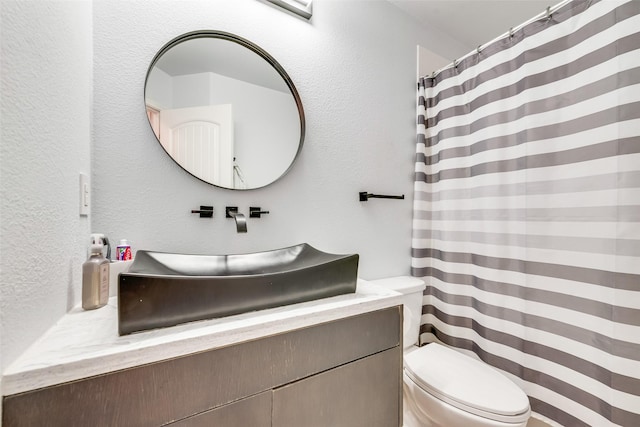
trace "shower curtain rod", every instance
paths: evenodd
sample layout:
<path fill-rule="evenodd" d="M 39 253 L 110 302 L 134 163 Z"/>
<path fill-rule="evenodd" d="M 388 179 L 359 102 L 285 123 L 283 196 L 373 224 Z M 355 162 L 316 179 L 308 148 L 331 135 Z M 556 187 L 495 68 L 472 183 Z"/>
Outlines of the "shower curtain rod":
<path fill-rule="evenodd" d="M 479 46 L 475 49 L 460 58 L 455 60 L 451 63 L 433 72 L 430 76 L 432 78 L 436 77 L 442 71 L 455 67 L 464 59 L 474 54 L 478 54 L 485 48 L 493 43 L 505 38 L 510 37 L 517 31 L 532 23 L 542 19 L 550 19 L 555 12 L 573 0 L 564 0 L 552 7 L 550 6 L 546 8 L 546 10 L 521 24 L 515 27 L 510 28 L 510 30 L 503 34 Z M 588 0 L 587 7 L 588 8 L 592 0 Z"/>

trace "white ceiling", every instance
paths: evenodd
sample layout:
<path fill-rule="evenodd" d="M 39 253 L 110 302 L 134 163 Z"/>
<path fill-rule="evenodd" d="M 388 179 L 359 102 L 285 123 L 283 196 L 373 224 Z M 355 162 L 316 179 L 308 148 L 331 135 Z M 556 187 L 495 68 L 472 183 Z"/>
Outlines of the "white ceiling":
<path fill-rule="evenodd" d="M 478 46 L 487 42 L 532 18 L 545 10 L 547 6 L 556 5 L 556 0 L 517 0 L 387 0 L 392 4 L 403 10 L 425 25 L 436 28 L 456 39 L 462 44 L 468 46 L 469 53 Z M 164 55 L 155 65 L 170 75 L 190 74 L 198 72 L 211 71 L 286 92 L 288 89 L 276 71 L 256 54 L 237 45 L 226 41 L 211 39 L 195 39 L 181 44 L 171 49 L 171 55 Z M 194 49 L 201 49 L 204 42 L 208 53 L 194 53 Z M 228 61 L 232 54 L 231 50 L 235 51 L 234 55 L 243 55 L 236 61 Z M 273 82 L 265 82 L 265 76 L 270 77 Z M 220 61 L 220 57 L 228 60 Z M 257 59 L 257 63 L 249 62 Z M 230 68 L 234 63 L 236 68 Z M 463 54 L 468 52 L 457 52 Z"/>
<path fill-rule="evenodd" d="M 560 0 L 399 0 L 387 0 L 426 25 L 432 26 L 450 35 L 463 44 L 467 45 L 470 51 L 509 31 L 510 27 L 516 27 L 546 10 L 547 6 L 555 6 Z"/>

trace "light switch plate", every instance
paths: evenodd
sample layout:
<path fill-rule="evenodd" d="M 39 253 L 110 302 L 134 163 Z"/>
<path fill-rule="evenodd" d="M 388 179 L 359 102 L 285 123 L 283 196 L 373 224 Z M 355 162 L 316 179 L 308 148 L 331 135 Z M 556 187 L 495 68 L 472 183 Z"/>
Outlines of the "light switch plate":
<path fill-rule="evenodd" d="M 88 216 L 90 211 L 90 185 L 88 177 L 86 174 L 80 173 L 79 178 L 79 212 L 80 216 Z"/>

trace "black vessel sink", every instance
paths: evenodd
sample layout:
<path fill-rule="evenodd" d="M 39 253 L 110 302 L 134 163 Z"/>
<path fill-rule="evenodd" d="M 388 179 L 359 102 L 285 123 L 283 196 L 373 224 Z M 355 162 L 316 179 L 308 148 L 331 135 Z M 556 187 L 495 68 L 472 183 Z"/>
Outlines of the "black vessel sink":
<path fill-rule="evenodd" d="M 295 246 L 263 252 L 233 255 L 196 255 L 156 252 L 139 250 L 128 272 L 119 274 L 118 285 L 118 318 L 120 335 L 179 324 L 191 321 L 215 318 L 313 300 L 355 292 L 359 255 L 339 255 L 322 252 L 305 243 Z"/>

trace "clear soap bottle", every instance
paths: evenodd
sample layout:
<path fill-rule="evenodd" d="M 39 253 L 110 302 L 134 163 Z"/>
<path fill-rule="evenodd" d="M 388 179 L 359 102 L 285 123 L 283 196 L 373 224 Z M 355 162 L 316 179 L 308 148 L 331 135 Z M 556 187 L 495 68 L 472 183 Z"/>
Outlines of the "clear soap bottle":
<path fill-rule="evenodd" d="M 82 309 L 89 310 L 99 308 L 107 304 L 109 296 L 109 260 L 103 256 L 104 236 L 100 234 L 91 234 L 91 251 L 90 256 L 86 262 L 82 265 Z"/>

